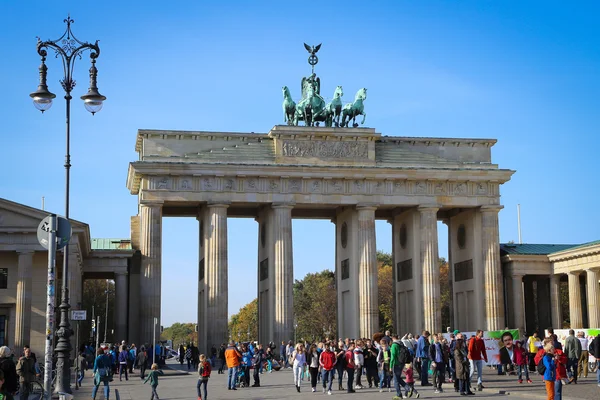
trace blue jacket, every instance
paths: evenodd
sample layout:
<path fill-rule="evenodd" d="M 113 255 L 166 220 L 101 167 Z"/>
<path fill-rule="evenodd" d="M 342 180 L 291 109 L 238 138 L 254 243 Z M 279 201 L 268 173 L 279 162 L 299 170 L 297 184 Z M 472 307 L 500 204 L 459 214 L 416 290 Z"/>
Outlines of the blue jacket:
<path fill-rule="evenodd" d="M 417 342 L 416 357 L 419 358 L 429 358 L 429 340 L 424 337 L 425 336 L 420 336 Z"/>
<path fill-rule="evenodd" d="M 248 366 L 252 366 L 253 352 L 249 350 L 247 351 L 242 353 L 242 361 L 243 365 Z"/>
<path fill-rule="evenodd" d="M 554 358 L 550 355 L 546 354 L 543 358 L 543 362 L 546 369 L 544 373 L 544 380 L 547 381 L 555 381 L 556 377 L 556 367 Z"/>

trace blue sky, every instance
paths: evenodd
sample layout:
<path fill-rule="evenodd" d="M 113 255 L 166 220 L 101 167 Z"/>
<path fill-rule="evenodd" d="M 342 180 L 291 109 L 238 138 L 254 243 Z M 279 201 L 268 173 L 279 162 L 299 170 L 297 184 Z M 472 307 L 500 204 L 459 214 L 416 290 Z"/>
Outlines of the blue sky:
<path fill-rule="evenodd" d="M 517 240 L 516 204 L 521 203 L 523 241 L 531 243 L 579 243 L 600 239 L 599 186 L 597 152 L 600 145 L 600 25 L 596 22 L 600 6 L 595 2 L 515 1 L 319 2 L 308 8 L 297 2 L 160 2 L 4 1 L 0 3 L 0 33 L 4 43 L 0 74 L 2 80 L 0 157 L 0 197 L 39 208 L 44 195 L 47 209 L 62 213 L 64 193 L 64 105 L 58 80 L 63 76 L 59 61 L 48 57 L 48 88 L 58 95 L 53 108 L 43 115 L 35 110 L 28 95 L 37 88 L 39 57 L 35 51 L 36 35 L 45 40 L 58 38 L 64 30 L 63 20 L 70 11 L 75 34 L 84 41 L 100 40 L 101 54 L 97 62 L 99 90 L 108 97 L 104 109 L 93 117 L 85 111 L 79 97 L 87 91 L 89 62 L 86 57 L 76 65 L 72 123 L 71 217 L 89 223 L 93 237 L 129 237 L 129 218 L 136 213 L 136 198 L 125 189 L 127 165 L 138 157 L 133 148 L 138 128 L 268 132 L 273 125 L 282 123 L 281 86 L 288 85 L 297 99 L 301 77 L 310 73 L 302 43 L 323 43 L 317 68 L 325 96 L 343 84 L 347 103 L 361 86 L 369 89 L 367 125 L 384 135 L 498 138 L 492 159 L 502 167 L 518 171 L 501 189 L 504 210 L 500 213 L 501 241 Z M 162 324 L 196 319 L 195 278 L 197 274 L 197 223 L 196 219 L 164 219 Z M 229 219 L 229 243 L 230 315 L 256 296 L 256 222 L 250 219 Z M 294 221 L 294 277 L 334 266 L 334 227 L 329 221 Z M 391 227 L 383 221 L 377 223 L 378 249 L 391 252 Z M 440 256 L 448 253 L 444 226 L 440 224 Z"/>

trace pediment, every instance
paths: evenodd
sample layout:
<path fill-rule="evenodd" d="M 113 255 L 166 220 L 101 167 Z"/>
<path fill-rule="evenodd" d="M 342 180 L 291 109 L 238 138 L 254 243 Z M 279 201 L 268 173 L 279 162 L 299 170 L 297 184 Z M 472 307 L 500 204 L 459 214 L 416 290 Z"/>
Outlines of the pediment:
<path fill-rule="evenodd" d="M 0 198 L 0 231 L 36 231 L 41 220 L 48 216 L 49 212 Z M 85 228 L 86 225 L 77 221 L 72 221 L 74 229 Z"/>

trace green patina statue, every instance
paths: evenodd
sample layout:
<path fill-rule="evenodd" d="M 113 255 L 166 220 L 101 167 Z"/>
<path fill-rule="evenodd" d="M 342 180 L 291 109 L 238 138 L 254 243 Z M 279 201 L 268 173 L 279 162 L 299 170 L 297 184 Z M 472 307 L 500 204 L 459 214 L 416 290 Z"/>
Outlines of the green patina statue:
<path fill-rule="evenodd" d="M 348 124 L 351 118 L 353 122 L 353 127 L 357 127 L 358 125 L 355 120 L 358 115 L 363 115 L 363 119 L 360 125 L 364 124 L 366 118 L 366 114 L 364 111 L 364 106 L 363 102 L 367 97 L 367 88 L 361 88 L 356 94 L 354 102 L 350 104 L 345 105 L 342 111 L 342 127 L 348 127 Z"/>
<path fill-rule="evenodd" d="M 338 127 L 340 126 L 340 118 L 342 111 L 342 103 L 341 98 L 343 95 L 343 91 L 342 86 L 337 86 L 334 93 L 333 100 L 326 105 L 326 110 L 328 115 L 328 119 L 326 121 L 326 126 L 331 127 L 335 122 L 335 126 Z"/>
<path fill-rule="evenodd" d="M 288 126 L 294 124 L 294 121 L 296 109 L 296 103 L 292 99 L 289 89 L 286 85 L 282 87 L 284 101 L 282 106 L 284 113 L 284 122 L 287 122 Z"/>

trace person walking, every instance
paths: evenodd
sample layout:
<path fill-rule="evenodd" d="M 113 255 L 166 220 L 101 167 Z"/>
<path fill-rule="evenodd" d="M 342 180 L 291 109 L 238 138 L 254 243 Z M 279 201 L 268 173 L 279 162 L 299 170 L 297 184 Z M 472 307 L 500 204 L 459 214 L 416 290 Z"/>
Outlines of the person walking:
<path fill-rule="evenodd" d="M 555 349 L 552 343 L 547 343 L 544 347 L 545 353 L 542 360 L 544 366 L 544 370 L 543 374 L 546 390 L 547 396 L 547 400 L 555 400 L 555 388 L 556 370 L 556 366 L 554 356 Z"/>
<path fill-rule="evenodd" d="M 75 361 L 77 368 L 77 382 L 78 386 L 81 386 L 83 380 L 85 375 L 85 370 L 87 370 L 87 362 L 86 357 L 84 352 L 81 352 Z"/>
<path fill-rule="evenodd" d="M 0 369 L 4 374 L 4 383 L 2 387 L 5 393 L 13 395 L 17 391 L 18 387 L 19 377 L 16 371 L 16 366 L 12 358 L 12 352 L 10 348 L 6 346 L 2 346 L 0 349 Z"/>
<path fill-rule="evenodd" d="M 483 330 L 477 330 L 475 337 L 471 338 L 469 342 L 468 353 L 468 357 L 470 365 L 470 379 L 472 379 L 475 369 L 477 370 L 477 390 L 481 391 L 484 387 L 482 383 L 483 366 L 483 362 L 488 363 L 487 355 L 483 338 Z"/>
<path fill-rule="evenodd" d="M 366 372 L 366 378 L 370 389 L 373 385 L 377 388 L 379 385 L 379 379 L 377 359 L 379 353 L 379 349 L 372 343 L 370 339 L 367 339 L 365 345 L 363 352 L 364 358 L 364 364 Z"/>
<path fill-rule="evenodd" d="M 224 373 L 223 371 L 224 367 L 226 364 L 225 357 L 225 353 L 226 347 L 225 343 L 222 343 L 218 351 L 218 356 L 220 364 L 219 365 L 218 374 L 222 374 Z"/>
<path fill-rule="evenodd" d="M 94 375 L 94 386 L 92 390 L 92 400 L 95 400 L 99 386 L 102 383 L 104 387 L 104 399 L 109 400 L 109 396 L 110 392 L 109 382 L 112 381 L 112 363 L 108 355 L 104 354 L 104 350 L 102 348 L 98 348 L 96 353 L 97 355 L 94 361 L 93 373 Z"/>
<path fill-rule="evenodd" d="M 187 362 L 188 371 L 191 370 L 192 364 L 192 344 L 188 344 L 188 345 L 185 351 L 185 358 Z"/>
<path fill-rule="evenodd" d="M 336 369 L 338 376 L 338 390 L 342 391 L 347 390 L 343 386 L 343 380 L 344 374 L 346 367 L 345 362 L 346 364 L 345 357 L 346 351 L 344 347 L 344 342 L 341 340 L 339 340 L 337 345 L 334 350 L 336 357 Z"/>
<path fill-rule="evenodd" d="M 461 338 L 455 341 L 454 353 L 455 365 L 456 366 L 455 370 L 456 380 L 458 380 L 460 395 L 467 395 L 472 392 L 469 389 L 468 381 L 469 377 L 469 362 L 466 356 L 466 352 L 464 346 L 464 340 Z"/>
<path fill-rule="evenodd" d="M 135 362 L 137 355 L 137 349 L 135 343 L 132 343 L 131 348 L 130 346 L 127 362 L 129 370 L 129 374 L 132 374 L 135 366 Z"/>
<path fill-rule="evenodd" d="M 424 330 L 419 338 L 417 342 L 416 355 L 416 360 L 421 364 L 420 376 L 421 382 L 421 386 L 432 386 L 428 381 L 429 357 L 429 348 L 430 344 L 429 339 L 430 333 Z"/>
<path fill-rule="evenodd" d="M 354 354 L 355 374 L 355 379 L 356 383 L 355 385 L 355 389 L 362 389 L 364 388 L 361 383 L 361 379 L 364 365 L 364 357 L 362 348 L 363 344 L 362 340 L 357 340 L 355 346 L 353 353 Z"/>
<path fill-rule="evenodd" d="M 414 374 L 412 363 L 407 363 L 404 370 L 406 381 L 405 379 L 407 386 L 408 384 L 409 390 L 408 397 L 412 397 L 419 398 L 420 396 L 419 392 L 415 389 L 414 384 L 415 383 Z"/>
<path fill-rule="evenodd" d="M 153 363 L 151 367 L 151 371 L 150 372 L 143 382 L 144 384 L 150 381 L 150 385 L 152 390 L 151 399 L 152 400 L 157 399 L 155 400 L 159 400 L 159 397 L 157 392 L 158 380 L 158 376 L 160 375 L 164 375 L 163 371 L 159 369 L 159 367 L 157 363 Z"/>
<path fill-rule="evenodd" d="M 242 355 L 235 346 L 235 341 L 230 341 L 228 346 L 225 352 L 225 356 L 226 362 L 228 369 L 228 385 L 227 383 L 228 390 L 236 390 L 236 383 L 237 371 L 240 365 L 240 361 L 242 357 Z"/>
<path fill-rule="evenodd" d="M 124 371 L 126 381 L 128 381 L 128 370 L 127 361 L 129 357 L 129 355 L 128 351 L 125 347 L 124 344 L 121 348 L 121 350 L 118 355 L 119 371 L 119 380 L 122 381 L 122 376 Z"/>
<path fill-rule="evenodd" d="M 325 343 L 325 350 L 321 354 L 319 359 L 319 363 L 322 369 L 323 393 L 325 393 L 327 388 L 327 394 L 330 395 L 332 394 L 332 387 L 334 376 L 335 367 L 337 360 L 332 343 Z"/>
<path fill-rule="evenodd" d="M 567 383 L 569 384 L 573 383 L 577 384 L 577 377 L 578 373 L 577 368 L 582 351 L 582 347 L 580 341 L 575 337 L 575 333 L 573 329 L 569 329 L 569 335 L 565 341 L 564 352 L 568 359 L 567 370 L 567 374 L 569 378 Z"/>
<path fill-rule="evenodd" d="M 135 362 L 138 367 L 140 370 L 140 377 L 142 380 L 145 378 L 145 374 L 147 363 L 147 355 L 146 350 L 144 346 L 142 346 L 136 357 L 136 361 Z"/>
<path fill-rule="evenodd" d="M 383 388 L 388 388 L 388 392 L 392 391 L 391 390 L 390 381 L 390 361 L 391 355 L 389 347 L 386 341 L 382 339 L 380 342 L 379 352 L 377 356 L 377 360 L 379 375 L 379 391 L 383 393 Z"/>
<path fill-rule="evenodd" d="M 402 378 L 402 373 L 406 364 L 411 363 L 410 354 L 408 349 L 399 339 L 398 335 L 394 334 L 392 337 L 392 343 L 390 349 L 390 368 L 393 374 L 396 394 L 394 400 L 408 397 L 409 387 Z M 405 393 L 401 393 L 403 389 Z"/>
<path fill-rule="evenodd" d="M 444 349 L 440 340 L 441 334 L 434 334 L 432 335 L 434 343 L 430 345 L 429 356 L 431 363 L 432 369 L 434 370 L 433 383 L 435 389 L 435 393 L 443 393 L 442 385 L 445 379 L 445 368 L 446 362 L 444 353 Z"/>
<path fill-rule="evenodd" d="M 30 383 L 34 381 L 36 376 L 35 361 L 31 354 L 31 350 L 28 346 L 24 346 L 24 356 L 20 358 L 16 366 L 16 373 L 18 374 L 20 383 L 20 400 L 27 400 L 29 396 Z"/>
<path fill-rule="evenodd" d="M 205 355 L 201 354 L 199 358 L 199 367 L 198 371 L 199 377 L 197 384 L 197 390 L 198 400 L 207 400 L 207 384 L 211 374 L 211 369 L 212 371 L 211 365 L 207 360 Z"/>
<path fill-rule="evenodd" d="M 518 378 L 518 383 L 521 384 L 523 383 L 523 373 L 525 374 L 525 378 L 530 385 L 532 382 L 529 377 L 529 369 L 527 363 L 527 352 L 525 348 L 522 341 L 518 340 L 515 343 L 513 354 L 513 361 L 517 368 Z"/>
<path fill-rule="evenodd" d="M 303 343 L 297 343 L 295 349 L 291 354 L 292 364 L 294 379 L 294 383 L 296 387 L 297 392 L 300 392 L 300 385 L 301 385 L 303 369 L 306 363 L 306 355 L 304 349 Z"/>
<path fill-rule="evenodd" d="M 349 342 L 344 356 L 346 373 L 347 373 L 347 393 L 354 393 L 355 391 L 353 387 L 354 381 L 355 362 L 354 351 L 355 346 L 354 342 Z"/>
<path fill-rule="evenodd" d="M 185 349 L 183 345 L 184 344 L 180 344 L 178 351 L 178 359 L 180 363 L 180 365 L 183 365 L 184 360 L 185 356 Z"/>
<path fill-rule="evenodd" d="M 579 331 L 577 334 L 577 337 L 580 342 L 581 346 L 581 355 L 579 359 L 578 366 L 577 371 L 578 369 L 578 378 L 582 378 L 581 377 L 583 373 L 584 378 L 588 378 L 588 370 L 589 350 L 588 352 L 589 347 L 589 343 L 583 331 Z"/>
<path fill-rule="evenodd" d="M 596 357 L 596 362 L 599 363 L 600 361 L 600 332 L 592 341 L 589 347 L 589 350 L 592 356 Z M 599 388 L 600 386 L 600 367 L 598 367 L 597 370 L 597 384 Z"/>
<path fill-rule="evenodd" d="M 307 354 L 307 363 L 309 370 L 310 375 L 312 392 L 316 392 L 317 377 L 319 370 L 319 353 L 315 344 L 312 344 Z"/>

